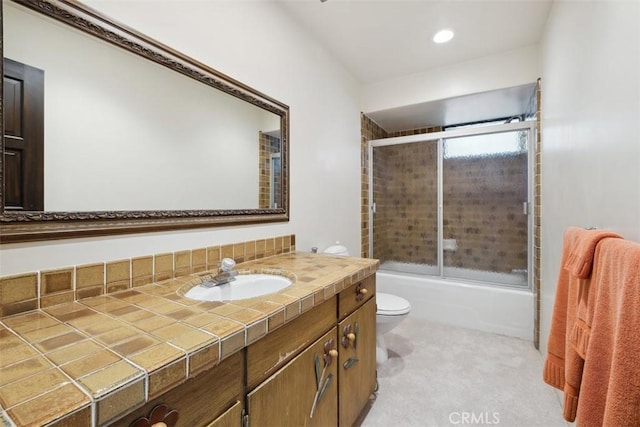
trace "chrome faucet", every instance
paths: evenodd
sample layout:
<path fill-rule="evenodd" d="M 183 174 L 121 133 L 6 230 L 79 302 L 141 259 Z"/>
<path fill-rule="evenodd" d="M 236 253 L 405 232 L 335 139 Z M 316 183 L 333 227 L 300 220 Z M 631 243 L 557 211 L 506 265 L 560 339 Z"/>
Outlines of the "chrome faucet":
<path fill-rule="evenodd" d="M 237 270 L 233 270 L 236 264 L 234 260 L 230 258 L 224 258 L 220 264 L 220 272 L 215 276 L 203 282 L 201 285 L 207 287 L 213 287 L 218 286 L 232 282 L 238 274 Z"/>

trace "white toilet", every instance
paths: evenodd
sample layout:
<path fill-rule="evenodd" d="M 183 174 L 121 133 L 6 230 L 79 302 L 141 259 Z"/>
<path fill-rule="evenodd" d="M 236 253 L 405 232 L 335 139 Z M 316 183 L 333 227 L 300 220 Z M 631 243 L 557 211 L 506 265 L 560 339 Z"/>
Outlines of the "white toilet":
<path fill-rule="evenodd" d="M 405 299 L 395 295 L 377 292 L 376 297 L 377 310 L 376 315 L 377 336 L 376 339 L 376 360 L 378 364 L 384 364 L 388 359 L 388 352 L 383 335 L 397 326 L 403 319 L 407 317 L 411 309 L 410 303 Z M 327 253 L 342 256 L 349 256 L 348 249 L 344 246 L 337 243 L 325 249 L 324 253 Z"/>
<path fill-rule="evenodd" d="M 401 321 L 407 317 L 411 309 L 410 303 L 405 298 L 390 294 L 377 292 L 376 295 L 377 310 L 376 315 L 377 332 L 376 343 L 376 360 L 378 364 L 384 364 L 388 359 L 388 350 L 383 335 L 397 326 Z"/>

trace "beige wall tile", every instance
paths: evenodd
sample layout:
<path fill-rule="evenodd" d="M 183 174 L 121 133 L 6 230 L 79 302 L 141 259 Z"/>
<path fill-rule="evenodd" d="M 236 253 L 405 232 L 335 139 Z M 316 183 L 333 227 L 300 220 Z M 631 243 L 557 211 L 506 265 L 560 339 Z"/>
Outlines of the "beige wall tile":
<path fill-rule="evenodd" d="M 94 264 L 76 266 L 76 289 L 78 289 L 99 286 L 104 286 L 105 272 L 104 263 L 98 263 Z"/>
<path fill-rule="evenodd" d="M 20 308 L 21 303 L 26 303 L 31 300 L 37 299 L 38 295 L 38 273 L 29 273 L 25 274 L 0 278 L 0 316 L 17 313 L 15 310 Z"/>
<path fill-rule="evenodd" d="M 229 356 L 233 354 L 240 349 L 245 346 L 245 332 L 246 331 L 242 330 L 221 340 L 220 360 L 222 360 Z"/>
<path fill-rule="evenodd" d="M 281 237 L 277 237 L 274 239 L 275 247 L 275 252 L 276 254 L 280 254 L 283 253 L 283 246 L 284 248 L 283 242 L 283 238 Z"/>
<path fill-rule="evenodd" d="M 144 256 L 142 257 L 137 257 L 132 259 L 131 262 L 132 286 L 135 287 L 145 285 L 153 282 L 153 256 Z"/>
<path fill-rule="evenodd" d="M 260 239 L 262 240 L 256 240 L 256 258 L 259 259 L 264 257 L 265 256 L 266 248 L 266 243 L 264 239 Z"/>
<path fill-rule="evenodd" d="M 246 333 L 246 346 L 256 341 L 260 338 L 266 335 L 267 329 L 267 321 L 268 320 L 264 319 L 247 326 Z"/>
<path fill-rule="evenodd" d="M 27 312 L 32 311 L 38 309 L 39 304 L 39 300 L 37 298 L 31 300 L 21 301 L 13 303 L 4 304 L 0 305 L 0 317 L 5 316 L 9 316 L 13 315 Z"/>
<path fill-rule="evenodd" d="M 149 400 L 159 396 L 166 391 L 186 380 L 186 359 L 182 359 L 177 362 L 149 374 L 148 387 Z"/>
<path fill-rule="evenodd" d="M 189 356 L 189 377 L 195 376 L 200 372 L 213 366 L 218 363 L 220 356 L 220 343 L 217 339 L 216 341 L 202 349 L 194 353 Z"/>
<path fill-rule="evenodd" d="M 230 244 L 231 245 L 225 245 L 221 247 L 221 259 L 224 258 L 233 258 L 234 256 L 234 245 Z"/>
<path fill-rule="evenodd" d="M 75 297 L 75 293 L 72 291 L 68 292 L 64 292 L 46 296 L 41 296 L 40 301 L 40 307 L 45 308 L 74 301 Z"/>
<path fill-rule="evenodd" d="M 233 244 L 234 249 L 233 250 L 233 259 L 238 263 L 244 262 L 245 260 L 245 244 L 243 243 Z"/>
<path fill-rule="evenodd" d="M 142 404 L 145 402 L 145 382 L 141 379 L 132 384 L 120 389 L 101 400 L 97 404 L 97 420 L 99 425 L 105 425 L 121 414 Z"/>
<path fill-rule="evenodd" d="M 191 251 L 191 257 L 192 271 L 195 273 L 205 271 L 207 268 L 207 252 L 206 248 L 198 248 L 200 249 L 195 249 Z"/>
<path fill-rule="evenodd" d="M 169 253 L 165 253 L 163 254 L 158 254 L 154 255 L 154 281 L 157 282 L 175 277 L 174 276 L 173 254 Z"/>
<path fill-rule="evenodd" d="M 250 261 L 256 259 L 256 245 L 255 241 L 249 241 L 245 243 L 245 261 Z"/>
<path fill-rule="evenodd" d="M 131 276 L 131 262 L 128 260 L 118 260 L 120 261 L 106 262 L 106 283 L 110 283 L 128 280 L 130 280 Z"/>
<path fill-rule="evenodd" d="M 221 246 L 215 246 L 213 247 L 207 247 L 207 269 L 212 270 L 218 268 L 222 257 Z"/>
<path fill-rule="evenodd" d="M 41 271 L 40 274 L 40 291 L 42 296 L 58 292 L 73 291 L 74 289 L 74 268 L 66 268 L 64 269 Z"/>
<path fill-rule="evenodd" d="M 191 251 L 189 250 L 185 250 L 183 251 L 175 252 L 174 257 L 175 269 L 182 269 L 191 267 Z"/>

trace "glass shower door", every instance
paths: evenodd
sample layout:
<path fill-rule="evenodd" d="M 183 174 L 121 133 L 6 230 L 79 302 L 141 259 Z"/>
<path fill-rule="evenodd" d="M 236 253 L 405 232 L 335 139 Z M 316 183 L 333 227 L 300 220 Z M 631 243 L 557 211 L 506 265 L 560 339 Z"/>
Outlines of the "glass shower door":
<path fill-rule="evenodd" d="M 437 141 L 419 142 L 373 147 L 372 188 L 372 201 L 373 257 L 381 260 L 381 268 L 405 273 L 435 275 L 439 275 L 438 260 L 438 156 Z"/>
<path fill-rule="evenodd" d="M 443 209 L 442 213 L 443 231 L 442 252 L 444 277 L 517 286 L 527 286 L 528 252 L 528 130 L 514 131 L 443 139 L 442 177 L 443 187 Z"/>

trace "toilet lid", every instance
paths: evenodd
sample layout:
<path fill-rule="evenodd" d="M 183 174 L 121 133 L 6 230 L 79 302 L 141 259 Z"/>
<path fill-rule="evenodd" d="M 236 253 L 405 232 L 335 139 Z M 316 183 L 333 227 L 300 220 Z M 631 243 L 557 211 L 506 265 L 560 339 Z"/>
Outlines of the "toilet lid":
<path fill-rule="evenodd" d="M 377 310 L 377 314 L 392 316 L 395 315 L 403 315 L 409 313 L 411 307 L 409 302 L 405 299 L 395 295 L 383 293 L 377 293 L 376 296 Z"/>

